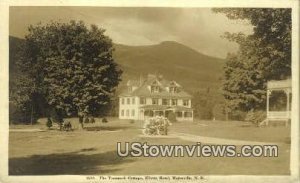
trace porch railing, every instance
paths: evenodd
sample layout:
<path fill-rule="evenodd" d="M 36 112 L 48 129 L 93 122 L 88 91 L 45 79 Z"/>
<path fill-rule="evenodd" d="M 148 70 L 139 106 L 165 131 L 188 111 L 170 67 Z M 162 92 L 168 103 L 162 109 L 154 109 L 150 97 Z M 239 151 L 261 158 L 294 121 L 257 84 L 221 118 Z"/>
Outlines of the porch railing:
<path fill-rule="evenodd" d="M 267 114 L 267 119 L 290 119 L 291 117 L 291 111 L 268 111 Z"/>

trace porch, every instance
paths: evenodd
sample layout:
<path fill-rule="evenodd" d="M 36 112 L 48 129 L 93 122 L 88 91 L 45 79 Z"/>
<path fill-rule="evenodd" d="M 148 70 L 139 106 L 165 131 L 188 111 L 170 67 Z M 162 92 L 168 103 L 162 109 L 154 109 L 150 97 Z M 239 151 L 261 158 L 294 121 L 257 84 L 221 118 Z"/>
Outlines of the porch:
<path fill-rule="evenodd" d="M 287 80 L 275 81 L 269 81 L 267 84 L 267 100 L 266 109 L 267 113 L 266 124 L 267 125 L 272 121 L 284 121 L 286 126 L 287 126 L 291 118 L 291 100 L 292 96 L 291 89 L 291 81 L 292 80 L 288 79 Z"/>
<path fill-rule="evenodd" d="M 181 121 L 193 121 L 193 109 L 181 106 L 171 106 L 153 105 L 146 105 L 139 108 L 140 113 L 139 118 L 141 120 L 145 120 L 145 119 L 157 116 L 161 116 L 168 117 L 169 113 L 173 112 L 175 114 L 176 118 L 176 120 Z"/>

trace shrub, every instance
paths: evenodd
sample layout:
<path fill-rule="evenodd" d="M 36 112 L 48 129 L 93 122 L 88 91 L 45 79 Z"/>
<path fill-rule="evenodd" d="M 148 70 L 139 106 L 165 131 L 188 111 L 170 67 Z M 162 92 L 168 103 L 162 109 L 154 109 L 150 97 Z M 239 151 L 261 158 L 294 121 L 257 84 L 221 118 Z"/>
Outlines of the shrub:
<path fill-rule="evenodd" d="M 84 123 L 89 123 L 90 122 L 88 117 L 86 117 L 84 121 Z"/>
<path fill-rule="evenodd" d="M 159 116 L 155 116 L 157 117 L 153 117 L 146 120 L 144 124 L 144 128 L 143 133 L 146 135 L 167 135 L 168 133 L 168 126 L 172 124 L 170 122 L 167 118 Z"/>
<path fill-rule="evenodd" d="M 213 116 L 215 120 L 226 120 L 225 106 L 222 104 L 216 104 L 213 109 Z"/>
<path fill-rule="evenodd" d="M 83 122 L 83 116 L 80 115 L 79 118 L 79 123 L 82 124 Z"/>
<path fill-rule="evenodd" d="M 107 123 L 109 121 L 105 118 L 103 118 L 102 121 L 102 123 Z"/>
<path fill-rule="evenodd" d="M 167 118 L 168 120 L 172 122 L 176 122 L 177 121 L 176 118 L 176 114 L 173 112 L 169 112 Z"/>
<path fill-rule="evenodd" d="M 238 110 L 235 110 L 230 113 L 230 117 L 228 117 L 232 120 L 240 121 L 244 121 L 246 120 L 247 112 L 242 111 Z"/>
<path fill-rule="evenodd" d="M 211 106 L 204 106 L 200 108 L 199 115 L 200 119 L 210 120 L 213 119 L 213 112 Z"/>
<path fill-rule="evenodd" d="M 95 123 L 95 118 L 93 117 L 90 118 L 90 123 Z"/>
<path fill-rule="evenodd" d="M 266 119 L 266 112 L 264 111 L 256 111 L 252 110 L 248 112 L 245 118 L 245 121 L 251 122 L 255 124 L 257 124 L 261 122 L 265 119 Z"/>
<path fill-rule="evenodd" d="M 52 122 L 50 118 L 48 118 L 47 121 L 46 126 L 50 129 L 52 126 Z"/>

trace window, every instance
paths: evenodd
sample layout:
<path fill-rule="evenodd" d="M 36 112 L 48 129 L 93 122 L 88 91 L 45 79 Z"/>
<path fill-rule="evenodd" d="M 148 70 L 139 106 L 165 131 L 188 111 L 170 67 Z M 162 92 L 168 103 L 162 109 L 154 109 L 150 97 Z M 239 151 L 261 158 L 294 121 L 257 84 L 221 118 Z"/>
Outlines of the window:
<path fill-rule="evenodd" d="M 169 99 L 162 99 L 162 105 L 169 105 Z"/>
<path fill-rule="evenodd" d="M 184 117 L 192 117 L 192 112 L 184 112 Z"/>
<path fill-rule="evenodd" d="M 183 100 L 183 106 L 189 106 L 189 100 Z"/>
<path fill-rule="evenodd" d="M 140 98 L 140 104 L 143 104 L 141 105 L 146 104 L 146 98 Z"/>
<path fill-rule="evenodd" d="M 125 103 L 125 99 L 123 97 L 121 100 L 122 105 L 123 104 Z"/>
<path fill-rule="evenodd" d="M 121 110 L 121 116 L 124 116 L 124 110 Z"/>
<path fill-rule="evenodd" d="M 177 99 L 172 99 L 172 105 L 175 106 L 177 105 Z"/>
<path fill-rule="evenodd" d="M 127 98 L 127 104 L 130 104 L 130 98 Z"/>
<path fill-rule="evenodd" d="M 181 119 L 182 115 L 182 112 L 181 111 L 177 111 L 176 113 L 176 117 L 180 117 Z"/>
<path fill-rule="evenodd" d="M 172 93 L 176 93 L 177 91 L 177 87 L 169 87 L 169 92 Z"/>
<path fill-rule="evenodd" d="M 132 92 L 133 90 L 132 86 L 129 86 L 128 89 L 129 92 Z"/>
<path fill-rule="evenodd" d="M 129 116 L 129 109 L 127 109 L 126 112 L 126 116 Z"/>
<path fill-rule="evenodd" d="M 136 110 L 132 109 L 131 114 L 131 116 L 135 116 L 135 111 Z"/>
<path fill-rule="evenodd" d="M 135 104 L 135 98 L 132 98 L 132 104 Z"/>
<path fill-rule="evenodd" d="M 158 105 L 158 99 L 156 98 L 152 98 L 152 105 Z"/>
<path fill-rule="evenodd" d="M 151 93 L 158 93 L 159 91 L 159 86 L 151 86 Z"/>

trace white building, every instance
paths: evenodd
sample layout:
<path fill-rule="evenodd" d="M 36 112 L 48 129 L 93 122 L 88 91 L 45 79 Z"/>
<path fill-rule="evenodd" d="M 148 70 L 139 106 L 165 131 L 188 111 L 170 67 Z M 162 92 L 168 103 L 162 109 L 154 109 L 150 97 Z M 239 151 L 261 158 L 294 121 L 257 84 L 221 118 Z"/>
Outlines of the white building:
<path fill-rule="evenodd" d="M 174 112 L 178 121 L 184 121 L 182 120 L 193 121 L 193 110 L 191 107 L 191 95 L 184 91 L 183 89 L 177 82 L 165 80 L 162 76 L 148 75 L 147 80 L 129 80 L 127 83 L 127 89 L 119 95 L 119 119 L 126 119 L 143 120 L 148 117 L 159 116 L 163 116 L 167 117 L 170 112 Z"/>

